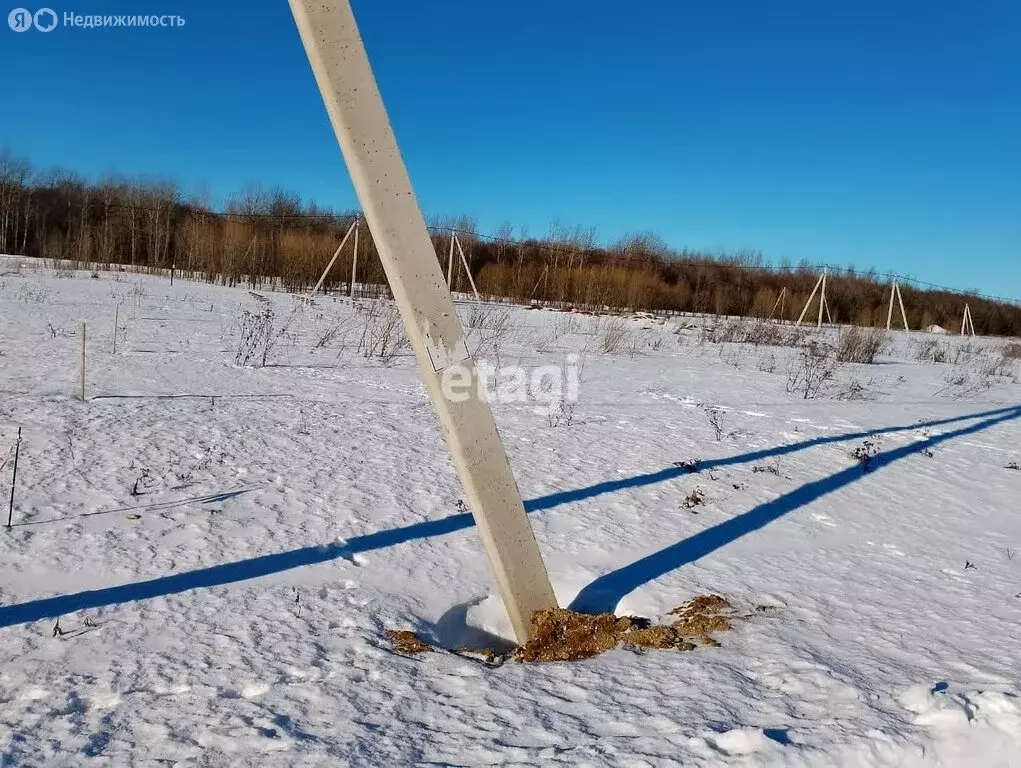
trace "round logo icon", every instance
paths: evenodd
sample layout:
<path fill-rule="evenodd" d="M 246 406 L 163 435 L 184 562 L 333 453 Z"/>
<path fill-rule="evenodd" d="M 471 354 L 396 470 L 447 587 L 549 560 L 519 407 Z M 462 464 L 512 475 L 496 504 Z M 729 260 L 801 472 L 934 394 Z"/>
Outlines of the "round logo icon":
<path fill-rule="evenodd" d="M 57 17 L 55 12 L 49 8 L 40 8 L 34 15 L 34 26 L 41 32 L 49 32 L 54 30 L 57 25 Z"/>
<path fill-rule="evenodd" d="M 8 14 L 8 23 L 10 28 L 16 32 L 25 32 L 32 28 L 33 24 L 33 15 L 31 11 L 23 8 L 15 8 Z"/>

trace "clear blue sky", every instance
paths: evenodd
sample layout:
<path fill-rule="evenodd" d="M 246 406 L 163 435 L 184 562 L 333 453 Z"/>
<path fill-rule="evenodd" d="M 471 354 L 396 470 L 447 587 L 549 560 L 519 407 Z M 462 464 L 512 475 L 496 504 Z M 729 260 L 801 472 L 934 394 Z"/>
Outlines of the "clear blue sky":
<path fill-rule="evenodd" d="M 485 233 L 506 219 L 541 236 L 555 218 L 568 225 L 594 226 L 604 242 L 638 229 L 656 231 L 675 247 L 760 250 L 768 259 L 876 267 L 941 283 L 1021 298 L 1021 4 L 1015 0 L 772 0 L 638 0 L 622 3 L 597 0 L 355 0 L 354 8 L 416 189 L 427 214 L 474 214 Z M 65 29 L 17 34 L 0 25 L 0 67 L 8 87 L 0 113 L 0 144 L 42 166 L 62 166 L 93 178 L 107 171 L 175 178 L 187 191 L 206 184 L 218 201 L 250 182 L 282 187 L 334 207 L 355 208 L 355 199 L 285 0 L 139 0 L 135 2 L 81 0 L 53 10 L 81 14 L 149 13 L 181 15 L 187 25 L 173 29 Z"/>

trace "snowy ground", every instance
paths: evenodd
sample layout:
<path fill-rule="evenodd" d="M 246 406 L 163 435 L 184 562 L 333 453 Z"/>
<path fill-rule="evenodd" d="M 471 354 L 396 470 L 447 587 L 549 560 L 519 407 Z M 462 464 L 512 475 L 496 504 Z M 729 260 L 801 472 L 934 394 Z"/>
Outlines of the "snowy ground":
<path fill-rule="evenodd" d="M 384 631 L 404 627 L 450 647 L 506 632 L 485 559 L 408 350 L 388 360 L 367 359 L 355 350 L 360 331 L 350 302 L 322 297 L 300 311 L 262 369 L 234 365 L 242 312 L 264 305 L 247 291 L 129 274 L 56 272 L 26 260 L 0 258 L 0 464 L 23 428 L 12 530 L 0 532 L 0 765 L 406 765 L 1021 765 L 1021 549 L 1021 473 L 1005 467 L 1021 460 L 1021 371 L 984 367 L 1005 342 L 981 339 L 950 365 L 915 361 L 919 335 L 901 339 L 874 365 L 844 365 L 816 399 L 785 391 L 797 349 L 699 342 L 699 330 L 627 320 L 636 354 L 599 354 L 607 320 L 512 308 L 507 333 L 479 331 L 474 339 L 499 366 L 563 364 L 569 353 L 579 354 L 579 402 L 553 417 L 543 403 L 496 403 L 494 410 L 561 604 L 657 618 L 696 594 L 722 593 L 747 615 L 713 647 L 686 653 L 617 651 L 580 663 L 489 667 L 445 653 L 406 658 L 391 650 Z M 88 403 L 79 401 L 79 322 L 88 326 Z M 877 446 L 876 468 L 866 473 L 850 453 L 867 439 Z M 724 408 L 724 433 L 718 441 L 702 408 Z M 282 323 L 295 303 L 291 296 L 266 294 Z M 325 330 L 346 323 L 346 333 L 314 349 Z M 682 501 L 698 487 L 706 503 L 689 511 Z M 0 470 L 4 511 L 12 466 Z M 113 318 L 119 304 L 118 351 L 112 354 Z M 697 475 L 673 464 L 701 458 Z"/>

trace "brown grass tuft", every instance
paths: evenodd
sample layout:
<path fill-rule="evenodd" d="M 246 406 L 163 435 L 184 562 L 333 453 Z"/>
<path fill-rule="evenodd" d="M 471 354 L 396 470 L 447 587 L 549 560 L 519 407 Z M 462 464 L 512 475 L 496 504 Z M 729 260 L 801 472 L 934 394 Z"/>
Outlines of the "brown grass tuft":
<path fill-rule="evenodd" d="M 726 599 L 718 595 L 707 595 L 698 597 L 669 612 L 679 618 L 672 626 L 681 637 L 696 639 L 705 645 L 716 646 L 720 644 L 709 635 L 715 632 L 729 631 L 732 627 L 726 616 L 733 614 L 733 607 Z"/>
<path fill-rule="evenodd" d="M 611 614 L 593 616 L 574 612 L 567 609 L 556 608 L 537 611 L 532 618 L 532 639 L 526 644 L 515 649 L 514 658 L 518 661 L 532 663 L 536 662 L 571 661 L 594 657 L 615 647 L 618 643 L 621 634 L 631 629 L 634 624 L 633 620 L 625 617 L 619 618 Z"/>
<path fill-rule="evenodd" d="M 387 635 L 395 650 L 399 653 L 414 655 L 426 652 L 432 651 L 433 647 L 423 641 L 415 632 L 408 630 L 388 630 Z"/>
<path fill-rule="evenodd" d="M 538 610 L 531 618 L 532 640 L 514 649 L 510 654 L 517 662 L 532 663 L 576 661 L 595 657 L 620 645 L 633 650 L 651 649 L 689 651 L 696 649 L 693 639 L 705 646 L 719 647 L 719 643 L 709 635 L 732 629 L 728 617 L 735 611 L 726 599 L 717 595 L 702 595 L 669 612 L 679 618 L 673 624 L 653 625 L 646 619 L 628 616 L 619 617 L 612 614 L 588 615 L 561 608 Z M 410 630 L 390 630 L 387 634 L 396 651 L 411 655 L 436 650 Z M 460 648 L 452 653 L 492 665 L 502 664 L 509 654 L 489 649 Z"/>

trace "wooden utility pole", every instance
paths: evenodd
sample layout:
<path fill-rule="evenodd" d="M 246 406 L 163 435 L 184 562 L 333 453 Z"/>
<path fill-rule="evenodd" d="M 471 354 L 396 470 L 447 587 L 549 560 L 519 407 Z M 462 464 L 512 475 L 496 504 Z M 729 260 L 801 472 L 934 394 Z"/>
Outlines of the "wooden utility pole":
<path fill-rule="evenodd" d="M 556 606 L 556 598 L 508 462 L 491 410 L 477 383 L 476 369 L 465 342 L 465 335 L 405 167 L 348 0 L 288 0 L 398 308 L 480 534 L 517 639 L 522 643 L 528 640 L 533 612 Z M 455 394 L 447 373 L 456 373 L 458 381 L 471 383 Z"/>

